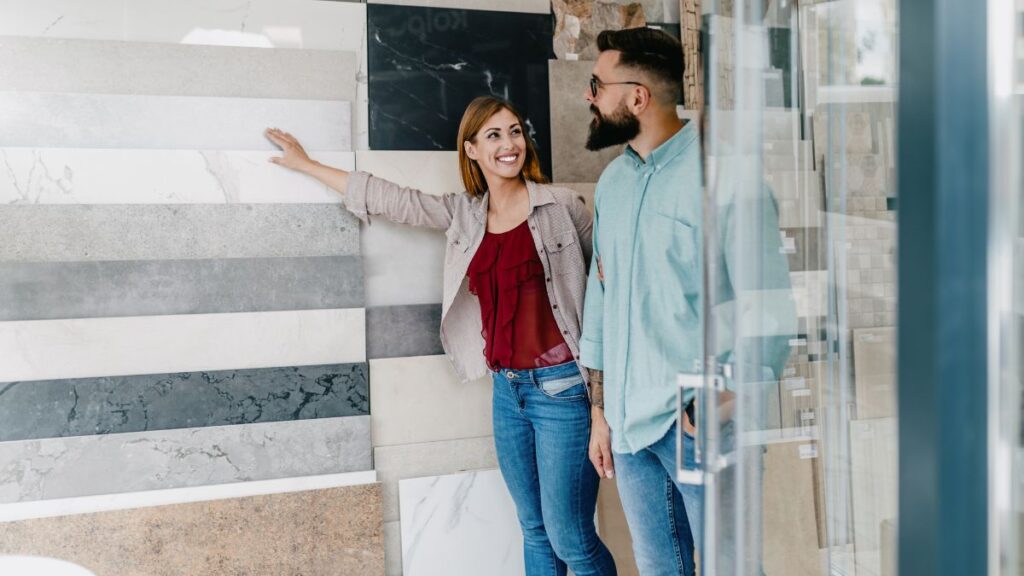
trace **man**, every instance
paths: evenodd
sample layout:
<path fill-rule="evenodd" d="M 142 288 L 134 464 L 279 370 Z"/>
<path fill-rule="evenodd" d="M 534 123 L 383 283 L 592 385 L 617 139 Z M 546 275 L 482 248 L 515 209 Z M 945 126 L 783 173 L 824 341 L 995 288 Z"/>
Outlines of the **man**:
<path fill-rule="evenodd" d="M 694 467 L 694 428 L 688 413 L 677 423 L 677 374 L 699 372 L 703 359 L 702 229 L 703 225 L 702 159 L 698 125 L 680 121 L 676 110 L 683 74 L 683 51 L 679 42 L 663 32 L 643 28 L 601 32 L 597 41 L 600 52 L 586 96 L 594 115 L 586 148 L 594 150 L 628 142 L 625 152 L 608 165 L 598 182 L 595 198 L 594 251 L 585 304 L 580 360 L 592 373 L 592 424 L 590 457 L 601 476 L 615 477 L 632 536 L 637 565 L 644 576 L 695 574 L 694 548 L 701 549 L 703 493 L 700 487 L 675 483 L 677 425 L 684 427 L 684 454 L 688 467 Z M 781 254 L 776 210 L 773 201 L 757 201 L 758 191 L 744 214 L 759 214 L 756 228 L 759 249 L 753 260 L 722 252 L 713 256 L 726 272 L 715 286 L 715 303 L 733 301 L 740 286 L 759 291 L 765 286 L 781 299 L 782 318 L 793 317 L 786 260 Z M 746 358 L 765 359 L 767 376 L 754 378 L 777 378 L 788 352 L 784 337 L 767 338 Z M 734 199 L 725 191 L 716 203 L 722 245 L 734 240 Z M 771 327 L 777 335 L 789 331 L 789 322 Z M 739 263 L 756 269 L 753 274 L 735 267 Z M 693 402 L 692 393 L 682 398 L 685 406 Z"/>

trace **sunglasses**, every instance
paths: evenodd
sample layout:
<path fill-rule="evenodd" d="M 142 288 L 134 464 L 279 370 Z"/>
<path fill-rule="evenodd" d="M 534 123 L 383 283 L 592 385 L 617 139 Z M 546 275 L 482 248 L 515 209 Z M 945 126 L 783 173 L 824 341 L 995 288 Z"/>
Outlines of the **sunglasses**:
<path fill-rule="evenodd" d="M 631 85 L 644 86 L 643 84 L 635 81 L 611 82 L 604 82 L 600 80 L 595 76 L 591 76 L 590 81 L 590 88 L 592 96 L 596 99 L 600 87 L 610 85 Z"/>

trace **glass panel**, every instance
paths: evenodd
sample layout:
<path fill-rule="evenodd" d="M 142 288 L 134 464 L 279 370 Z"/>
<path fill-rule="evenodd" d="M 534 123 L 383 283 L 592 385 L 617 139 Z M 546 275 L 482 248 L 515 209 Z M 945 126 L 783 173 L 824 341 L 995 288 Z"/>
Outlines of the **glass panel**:
<path fill-rule="evenodd" d="M 707 375 L 722 371 L 725 393 L 707 391 L 700 406 L 706 499 L 703 574 L 790 576 L 829 574 L 894 575 L 897 478 L 896 374 L 895 171 L 896 0 L 842 0 L 818 2 L 718 0 L 703 4 L 703 32 L 708 39 L 705 134 L 708 169 L 705 233 Z"/>

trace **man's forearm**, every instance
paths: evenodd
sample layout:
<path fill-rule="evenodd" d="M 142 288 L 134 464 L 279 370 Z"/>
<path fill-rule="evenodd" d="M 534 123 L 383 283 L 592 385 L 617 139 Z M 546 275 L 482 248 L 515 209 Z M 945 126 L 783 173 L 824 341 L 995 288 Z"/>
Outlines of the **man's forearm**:
<path fill-rule="evenodd" d="M 603 382 L 603 371 L 590 369 L 589 372 L 590 376 L 591 402 L 592 407 L 598 408 L 602 410 L 604 409 L 604 398 L 603 393 L 604 389 Z"/>

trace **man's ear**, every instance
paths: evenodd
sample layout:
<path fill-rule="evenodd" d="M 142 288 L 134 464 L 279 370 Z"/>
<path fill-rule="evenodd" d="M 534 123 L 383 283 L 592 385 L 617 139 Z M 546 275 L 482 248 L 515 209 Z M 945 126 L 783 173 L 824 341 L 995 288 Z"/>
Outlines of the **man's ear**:
<path fill-rule="evenodd" d="M 653 97 L 651 90 L 646 86 L 636 86 L 631 92 L 629 99 L 629 108 L 634 115 L 641 115 L 645 110 L 651 106 Z"/>

